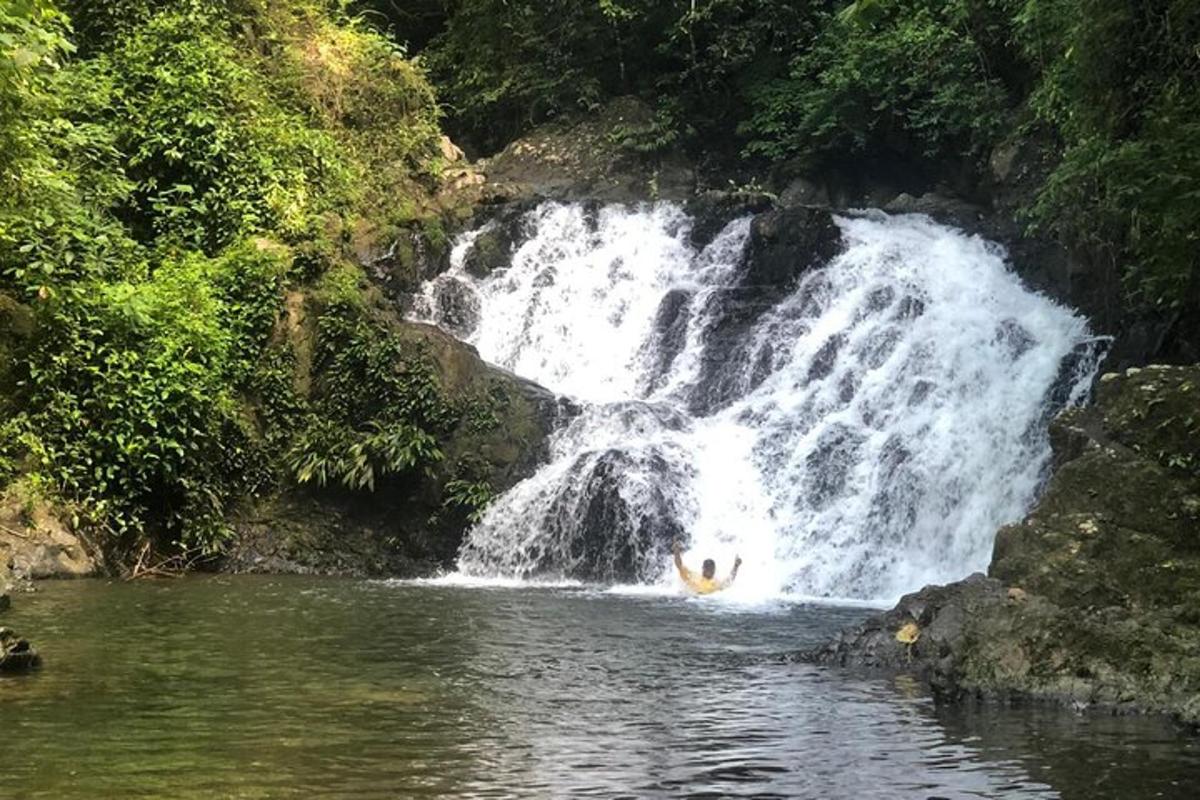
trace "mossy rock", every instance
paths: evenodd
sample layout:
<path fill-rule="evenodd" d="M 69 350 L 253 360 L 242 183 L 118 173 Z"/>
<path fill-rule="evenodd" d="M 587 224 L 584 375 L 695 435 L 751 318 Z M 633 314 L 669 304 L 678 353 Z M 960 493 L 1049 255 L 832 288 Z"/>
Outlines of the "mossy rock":
<path fill-rule="evenodd" d="M 977 578 L 909 595 L 896 609 L 870 621 L 815 656 L 834 663 L 869 663 L 921 672 L 946 695 L 1023 696 L 1076 705 L 1171 713 L 1187 722 L 1200 723 L 1200 547 L 1200 481 L 1189 458 L 1200 452 L 1196 429 L 1200 367 L 1156 367 L 1103 377 L 1094 407 L 1068 411 L 1052 424 L 1056 471 L 1039 503 L 1022 522 L 1004 527 L 997 535 L 987 592 Z M 912 615 L 916 599 L 922 604 L 921 617 L 954 621 L 954 635 L 931 636 L 921 621 L 922 635 L 905 653 L 891 640 L 881 660 L 877 633 Z M 1005 600 L 998 591 L 1011 587 Z"/>
<path fill-rule="evenodd" d="M 425 470 L 377 476 L 373 489 L 351 490 L 340 487 L 287 487 L 241 510 L 233 523 L 238 535 L 224 562 L 227 569 L 239 571 L 277 571 L 409 576 L 427 574 L 452 564 L 469 521 L 467 511 L 448 501 L 447 485 L 452 481 L 485 482 L 493 492 L 503 491 L 528 475 L 546 454 L 548 438 L 565 409 L 553 393 L 484 362 L 474 349 L 434 326 L 405 321 L 377 287 L 363 280 L 356 267 L 344 265 L 320 287 L 290 292 L 273 341 L 290 354 L 296 393 L 306 401 L 318 401 L 326 386 L 325 365 L 313 356 L 319 349 L 320 319 L 334 300 L 370 320 L 396 342 L 394 370 L 431 369 L 439 396 L 449 413 L 450 425 L 436 433 L 442 457 Z"/>

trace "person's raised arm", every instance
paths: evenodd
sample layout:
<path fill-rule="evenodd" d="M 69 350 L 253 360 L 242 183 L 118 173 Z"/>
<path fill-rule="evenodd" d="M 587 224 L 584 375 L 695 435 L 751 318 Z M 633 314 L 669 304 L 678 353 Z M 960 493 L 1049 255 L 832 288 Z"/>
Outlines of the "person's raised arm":
<path fill-rule="evenodd" d="M 689 572 L 683 563 L 681 555 L 682 551 L 682 546 L 679 540 L 674 540 L 672 549 L 675 566 L 680 576 L 687 580 Z"/>
<path fill-rule="evenodd" d="M 734 582 L 737 576 L 742 560 L 739 556 L 735 556 L 735 561 L 729 576 L 721 583 L 721 587 L 725 588 Z"/>

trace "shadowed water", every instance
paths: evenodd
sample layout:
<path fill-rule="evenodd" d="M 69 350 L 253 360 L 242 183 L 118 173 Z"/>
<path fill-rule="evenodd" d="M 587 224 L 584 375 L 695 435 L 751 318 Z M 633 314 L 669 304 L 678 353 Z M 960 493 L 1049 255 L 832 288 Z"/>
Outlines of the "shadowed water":
<path fill-rule="evenodd" d="M 1082 716 L 1053 710 L 938 710 L 919 686 L 908 680 L 867 679 L 786 661 L 781 656 L 817 642 L 868 613 L 862 609 L 801 605 L 754 607 L 668 597 L 618 595 L 583 589 L 494 589 L 298 578 L 199 577 L 164 583 L 112 584 L 97 582 L 43 584 L 35 595 L 20 595 L 2 623 L 34 635 L 48 666 L 34 676 L 0 679 L 0 798 L 38 798 L 755 797 L 926 798 L 930 797 L 1081 798 L 1190 797 L 1200 777 L 1199 743 L 1159 719 Z"/>

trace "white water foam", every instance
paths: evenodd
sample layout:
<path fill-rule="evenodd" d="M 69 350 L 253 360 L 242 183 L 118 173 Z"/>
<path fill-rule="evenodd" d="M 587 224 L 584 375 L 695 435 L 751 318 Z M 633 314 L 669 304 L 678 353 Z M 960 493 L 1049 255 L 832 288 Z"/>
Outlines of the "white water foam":
<path fill-rule="evenodd" d="M 688 562 L 711 555 L 723 572 L 737 553 L 745 560 L 739 579 L 726 595 L 735 602 L 787 595 L 887 602 L 926 583 L 945 582 L 986 567 L 997 527 L 1020 518 L 1034 499 L 1050 454 L 1045 430 L 1050 412 L 1083 398 L 1096 365 L 1085 320 L 1024 287 L 1006 267 L 1000 247 L 919 217 L 873 214 L 838 219 L 844 251 L 825 267 L 805 272 L 793 288 L 751 300 L 767 307 L 742 309 L 749 219 L 732 223 L 700 253 L 689 244 L 690 220 L 672 205 L 590 212 L 581 206 L 546 204 L 529 215 L 529 239 L 515 252 L 511 267 L 477 279 L 462 268 L 471 235 L 459 242 L 450 272 L 427 285 L 416 309 L 437 321 L 440 293 L 466 294 L 479 314 L 463 332 L 484 358 L 580 401 L 584 410 L 552 438 L 550 462 L 499 498 L 469 535 L 458 568 L 467 576 L 599 579 L 634 573 L 641 582 L 676 588 L 667 548 L 673 535 L 689 540 Z"/>

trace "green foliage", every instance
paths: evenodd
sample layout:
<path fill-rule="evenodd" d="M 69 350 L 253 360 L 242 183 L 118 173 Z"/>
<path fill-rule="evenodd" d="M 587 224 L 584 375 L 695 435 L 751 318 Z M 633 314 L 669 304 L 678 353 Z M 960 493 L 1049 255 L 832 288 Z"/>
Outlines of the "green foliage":
<path fill-rule="evenodd" d="M 1200 296 L 1200 58 L 1195 50 L 1200 39 L 1200 6 L 1187 0 L 1155 0 L 1143 3 L 1114 0 L 1027 0 L 1018 18 L 1020 41 L 1029 59 L 1040 67 L 1040 79 L 1029 101 L 1038 118 L 1059 133 L 1065 147 L 1064 157 L 1043 188 L 1030 214 L 1036 224 L 1095 256 L 1124 264 L 1128 285 L 1149 302 L 1176 309 Z"/>
<path fill-rule="evenodd" d="M 990 70 L 980 31 L 995 34 L 990 26 L 977 24 L 971 1 L 909 0 L 905 2 L 857 4 L 855 14 L 829 15 L 814 42 L 791 63 L 788 75 L 753 89 L 754 112 L 741 129 L 752 138 L 748 151 L 771 158 L 838 156 L 867 152 L 929 157 L 981 156 L 997 138 L 1012 102 L 1001 79 Z"/>
<path fill-rule="evenodd" d="M 7 0 L 0 8 L 0 178 L 3 188 L 11 190 L 11 181 L 19 177 L 13 173 L 16 163 L 32 149 L 38 149 L 37 137 L 27 127 L 29 122 L 50 99 L 49 94 L 53 71 L 72 48 L 66 37 L 66 18 L 49 0 Z"/>
<path fill-rule="evenodd" d="M 458 508 L 466 511 L 468 522 L 477 523 L 482 519 L 484 513 L 496 496 L 493 488 L 487 480 L 476 480 L 454 479 L 447 482 L 445 487 L 446 497 L 444 504 L 444 508 Z"/>
<path fill-rule="evenodd" d="M 121 541 L 150 529 L 166 532 L 184 544 L 217 547 L 225 533 L 223 515 L 230 501 L 265 482 L 264 466 L 256 461 L 251 432 L 241 412 L 236 392 L 249 350 L 242 334 L 279 302 L 263 291 L 248 297 L 237 293 L 247 274 L 258 274 L 268 286 L 287 267 L 280 255 L 244 248 L 214 260 L 193 254 L 160 264 L 146 281 L 78 285 L 43 307 L 42 332 L 28 358 L 28 416 L 42 475 L 85 510 L 89 522 L 110 530 Z"/>
<path fill-rule="evenodd" d="M 287 102 L 318 122 L 337 142 L 352 169 L 353 202 L 357 211 L 387 223 L 397 222 L 397 188 L 409 186 L 414 179 L 429 181 L 440 173 L 440 112 L 431 86 L 420 64 L 406 58 L 403 49 L 356 19 L 310 10 L 294 15 L 286 41 L 262 64 Z"/>
<path fill-rule="evenodd" d="M 160 13 L 114 44 L 112 51 L 98 58 L 93 72 L 115 88 L 102 112 L 127 160 L 128 174 L 135 183 L 130 206 L 135 229 L 144 238 L 166 237 L 214 253 L 244 235 L 272 229 L 292 238 L 304 233 L 308 221 L 342 191 L 346 176 L 332 138 L 280 105 L 259 76 L 239 59 L 239 52 L 225 31 L 223 21 L 206 12 Z"/>
<path fill-rule="evenodd" d="M 496 148 L 534 124 L 564 114 L 595 109 L 606 99 L 622 94 L 641 94 L 660 107 L 657 129 L 630 141 L 638 150 L 654 151 L 678 139 L 730 135 L 729 115 L 743 112 L 747 87 L 775 74 L 810 34 L 810 22 L 823 3 L 802 7 L 787 0 L 710 0 L 698 3 L 687 0 L 601 0 L 590 2 L 514 0 L 466 0 L 453 6 L 445 27 L 426 54 L 456 124 L 486 148 Z"/>
<path fill-rule="evenodd" d="M 314 365 L 321 378 L 315 387 L 305 428 L 286 457 L 290 471 L 298 483 L 339 484 L 351 489 L 374 490 L 377 478 L 430 467 L 444 457 L 437 443 L 462 415 L 445 399 L 433 364 L 417 345 L 405 342 L 382 321 L 374 320 L 358 289 L 353 271 L 344 270 L 330 273 L 318 301 L 324 305 L 318 318 Z"/>
<path fill-rule="evenodd" d="M 657 110 L 652 122 L 616 130 L 613 137 L 634 152 L 651 154 L 683 144 L 709 155 L 739 151 L 752 162 L 798 159 L 799 166 L 817 169 L 865 160 L 941 168 L 948 161 L 982 178 L 987 155 L 1000 141 L 1022 136 L 1030 120 L 1059 139 L 1062 157 L 1029 209 L 1030 222 L 1086 257 L 1114 263 L 1140 301 L 1180 313 L 1200 307 L 1200 43 L 1200 5 L 1191 0 L 839 0 L 805 3 L 782 0 L 596 0 L 592 2 L 513 0 L 464 0 L 446 5 L 445 27 L 426 53 L 458 129 L 484 149 L 496 149 L 534 124 L 565 114 L 591 110 L 618 94 L 638 94 Z M 398 3 L 373 3 L 385 14 Z"/>
<path fill-rule="evenodd" d="M 320 486 L 337 482 L 350 489 L 374 491 L 377 477 L 399 473 L 437 461 L 442 457 L 435 438 L 419 428 L 401 423 L 386 425 L 373 421 L 365 431 L 350 429 L 331 420 L 316 416 L 308 429 L 301 435 L 289 457 L 289 465 L 298 483 L 315 483 Z"/>
<path fill-rule="evenodd" d="M 350 485 L 370 488 L 378 476 L 434 463 L 447 412 L 427 362 L 370 323 L 353 277 L 329 295 L 319 354 L 330 378 L 310 400 L 281 320 L 290 283 L 315 279 L 343 259 L 339 231 L 400 193 L 419 196 L 436 167 L 437 107 L 423 73 L 380 35 L 344 15 L 343 3 L 308 0 L 268 3 L 257 0 L 71 0 L 74 25 L 49 0 L 0 2 L 0 315 L 14 309 L 31 319 L 37 334 L 0 332 L 0 410 L 0 484 L 21 473 L 69 501 L 108 550 L 118 557 L 146 537 L 212 551 L 226 538 L 230 505 L 292 474 L 285 457 L 297 443 L 320 441 Z M 355 397 L 364 385 L 378 388 L 377 403 L 360 403 Z M 388 358 L 412 364 L 392 376 Z"/>

